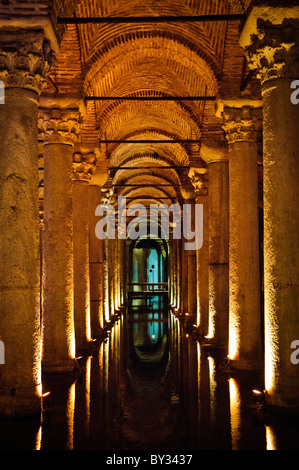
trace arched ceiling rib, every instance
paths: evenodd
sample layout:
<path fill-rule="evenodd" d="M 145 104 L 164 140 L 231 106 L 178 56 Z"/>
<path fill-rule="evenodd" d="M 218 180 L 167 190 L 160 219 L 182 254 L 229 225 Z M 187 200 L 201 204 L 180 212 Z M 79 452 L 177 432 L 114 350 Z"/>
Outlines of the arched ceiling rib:
<path fill-rule="evenodd" d="M 62 36 L 61 51 L 52 78 L 60 92 L 81 91 L 85 96 L 106 97 L 142 97 L 223 96 L 240 96 L 240 87 L 242 79 L 244 54 L 238 43 L 238 22 L 225 22 L 173 23 L 79 24 L 58 27 Z M 117 170 L 109 177 L 106 186 L 114 189 L 114 196 L 122 194 L 135 201 L 172 201 L 181 197 L 180 188 L 185 182 L 185 172 L 178 169 L 160 169 L 166 166 L 184 167 L 194 163 L 195 155 L 189 144 L 171 143 L 107 143 L 107 141 L 139 140 L 137 141 L 198 139 L 202 136 L 217 140 L 223 139 L 222 122 L 215 116 L 215 101 L 146 101 L 109 99 L 89 101 L 78 144 L 98 148 L 102 167 L 127 167 L 127 169 Z M 54 21 L 57 16 L 97 17 L 164 16 L 187 16 L 234 13 L 243 13 L 249 6 L 250 0 L 127 0 L 82 0 L 78 2 L 67 0 L 63 3 L 54 0 Z M 129 186 L 133 181 L 137 186 Z"/>

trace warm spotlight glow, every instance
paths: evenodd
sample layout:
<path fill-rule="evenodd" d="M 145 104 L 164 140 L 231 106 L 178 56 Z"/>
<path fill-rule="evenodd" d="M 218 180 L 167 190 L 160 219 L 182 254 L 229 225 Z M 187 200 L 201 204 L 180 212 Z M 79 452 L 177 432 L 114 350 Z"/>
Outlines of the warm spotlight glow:
<path fill-rule="evenodd" d="M 87 341 L 91 341 L 92 337 L 91 336 L 91 324 L 90 311 L 90 307 L 89 305 L 87 309 L 86 326 L 86 335 Z"/>
<path fill-rule="evenodd" d="M 279 347 L 278 328 L 276 320 L 273 313 L 272 318 L 269 312 L 269 308 L 266 307 L 267 304 L 265 302 L 265 389 L 269 394 L 275 388 L 277 377 L 278 372 L 279 356 Z"/>
<path fill-rule="evenodd" d="M 261 391 L 257 390 L 252 390 L 252 392 L 256 395 L 260 395 L 263 393 Z"/>
<path fill-rule="evenodd" d="M 36 436 L 36 439 L 35 450 L 41 450 L 42 434 L 42 426 L 40 426 Z"/>
<path fill-rule="evenodd" d="M 206 336 L 207 339 L 210 339 L 215 337 L 215 324 L 216 312 L 214 308 L 210 304 L 209 311 L 209 316 L 208 329 L 208 333 Z"/>
<path fill-rule="evenodd" d="M 229 319 L 229 347 L 228 356 L 230 360 L 233 360 L 237 358 L 239 354 L 240 340 L 240 328 L 239 317 L 230 312 Z"/>
<path fill-rule="evenodd" d="M 239 386 L 234 378 L 229 378 L 230 409 L 231 433 L 232 445 L 232 450 L 238 450 L 238 444 L 240 439 L 241 419 L 241 400 Z"/>
<path fill-rule="evenodd" d="M 87 421 L 89 424 L 90 420 L 90 396 L 91 390 L 90 386 L 91 378 L 91 364 L 92 358 L 93 357 L 89 356 L 86 361 L 86 374 L 85 378 L 86 382 L 86 411 Z"/>
<path fill-rule="evenodd" d="M 209 378 L 210 396 L 211 416 L 212 423 L 213 422 L 215 422 L 216 416 L 216 385 L 217 387 L 216 378 L 216 367 L 214 358 L 209 356 L 208 358 L 209 370 Z"/>
<path fill-rule="evenodd" d="M 269 426 L 266 426 L 266 450 L 278 450 L 276 439 L 275 435 L 273 431 L 273 428 Z"/>
<path fill-rule="evenodd" d="M 42 397 L 42 385 L 40 382 L 40 384 L 36 386 L 36 392 L 39 397 Z"/>
<path fill-rule="evenodd" d="M 213 282 L 210 282 L 209 293 L 209 314 L 208 329 L 208 333 L 206 337 L 206 338 L 210 339 L 215 337 L 215 333 L 216 315 L 216 306 L 215 308 L 216 297 L 215 288 L 214 290 Z"/>
<path fill-rule="evenodd" d="M 66 409 L 67 414 L 68 436 L 68 443 L 67 447 L 70 451 L 71 450 L 73 449 L 73 445 L 74 423 L 75 401 L 75 383 L 73 383 L 70 388 L 69 391 L 67 405 L 67 411 Z"/>

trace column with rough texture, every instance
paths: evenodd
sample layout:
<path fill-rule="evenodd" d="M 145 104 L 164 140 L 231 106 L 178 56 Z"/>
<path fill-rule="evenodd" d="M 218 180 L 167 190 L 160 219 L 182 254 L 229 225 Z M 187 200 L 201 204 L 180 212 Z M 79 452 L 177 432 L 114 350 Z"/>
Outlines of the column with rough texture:
<path fill-rule="evenodd" d="M 72 194 L 73 216 L 73 239 L 74 273 L 74 313 L 76 352 L 77 356 L 82 353 L 89 347 L 91 339 L 90 306 L 89 262 L 89 224 L 88 197 L 89 183 L 93 169 L 95 168 L 95 153 L 89 153 L 85 154 L 76 152 L 73 156 L 73 183 Z"/>
<path fill-rule="evenodd" d="M 43 258 L 43 352 L 42 363 L 44 372 L 63 372 L 73 370 L 75 353 L 74 315 L 73 268 L 73 236 L 72 193 L 73 145 L 79 130 L 79 112 L 77 108 L 69 109 L 56 108 L 40 109 L 40 117 L 39 122 L 41 134 L 44 144 L 44 235 Z"/>
<path fill-rule="evenodd" d="M 94 338 L 98 337 L 101 333 L 105 325 L 103 289 L 103 280 L 104 240 L 96 238 L 95 226 L 100 218 L 95 215 L 96 208 L 101 202 L 101 187 L 98 185 L 90 184 L 88 191 L 89 213 L 89 258 L 90 292 L 90 309 L 91 331 L 91 336 Z"/>
<path fill-rule="evenodd" d="M 258 153 L 257 144 L 258 134 L 261 128 L 261 110 L 248 107 L 238 108 L 232 108 L 224 107 L 224 128 L 229 145 L 229 301 L 229 347 L 228 356 L 230 361 L 229 367 L 240 369 L 262 369 L 262 339 L 260 301 L 259 239 L 258 204 Z"/>
<path fill-rule="evenodd" d="M 299 164 L 298 144 L 297 140 L 299 120 L 299 106 L 293 103 L 291 99 L 293 80 L 298 79 L 299 73 L 299 6 L 275 7 L 277 3 L 270 1 L 253 8 L 242 32 L 240 43 L 245 48 L 249 66 L 257 70 L 262 85 L 263 107 L 264 219 L 264 255 L 265 333 L 265 375 L 266 405 L 284 408 L 299 408 L 298 390 L 299 386 L 299 367 L 296 360 L 292 360 L 292 343 L 299 340 L 299 324 L 298 320 L 299 302 Z"/>
<path fill-rule="evenodd" d="M 209 328 L 207 337 L 208 343 L 222 349 L 226 352 L 228 345 L 228 294 L 229 290 L 228 273 L 228 240 L 229 236 L 228 215 L 229 206 L 228 194 L 229 190 L 228 173 L 228 159 L 226 147 L 220 147 L 207 146 L 203 144 L 201 147 L 201 157 L 208 163 L 209 183 Z"/>
<path fill-rule="evenodd" d="M 5 86 L 5 104 L 0 105 L 0 229 L 0 339 L 5 347 L 5 363 L 0 365 L 0 415 L 27 415 L 37 412 L 40 408 L 41 378 L 40 355 L 41 340 L 40 335 L 40 256 L 38 189 L 38 103 L 45 76 L 52 60 L 50 55 L 47 59 L 46 50 L 50 50 L 42 31 L 24 30 L 0 31 L 0 78 Z"/>
<path fill-rule="evenodd" d="M 209 303 L 209 230 L 208 179 L 207 168 L 192 168 L 190 174 L 191 181 L 194 187 L 196 204 L 203 204 L 203 240 L 202 247 L 196 251 L 197 271 L 197 315 L 196 324 L 201 335 L 208 335 Z"/>

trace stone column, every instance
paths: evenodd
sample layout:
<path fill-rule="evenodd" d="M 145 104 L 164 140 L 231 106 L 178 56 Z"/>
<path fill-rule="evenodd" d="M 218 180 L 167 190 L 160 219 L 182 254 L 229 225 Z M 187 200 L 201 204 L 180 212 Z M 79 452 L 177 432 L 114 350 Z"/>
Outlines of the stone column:
<path fill-rule="evenodd" d="M 40 116 L 39 123 L 44 146 L 44 214 L 43 285 L 43 371 L 48 372 L 61 372 L 73 370 L 75 353 L 74 319 L 73 266 L 73 229 L 72 206 L 72 185 L 73 145 L 79 130 L 79 108 L 65 109 L 53 107 L 40 109 Z"/>
<path fill-rule="evenodd" d="M 299 324 L 298 320 L 299 302 L 299 166 L 298 128 L 299 124 L 299 106 L 291 102 L 292 81 L 299 78 L 299 5 L 275 8 L 276 3 L 270 0 L 266 6 L 262 3 L 253 9 L 242 32 L 240 42 L 245 49 L 250 68 L 257 69 L 262 86 L 263 109 L 264 219 L 264 245 L 265 333 L 265 373 L 266 405 L 284 408 L 299 408 L 299 367 L 292 359 L 292 342 L 299 339 Z"/>
<path fill-rule="evenodd" d="M 104 240 L 101 240 L 96 237 L 95 228 L 99 218 L 95 216 L 96 207 L 101 203 L 101 187 L 98 185 L 90 184 L 88 189 L 89 213 L 89 255 L 90 291 L 90 307 L 91 329 L 91 336 L 94 338 L 98 337 L 102 332 L 105 325 L 104 316 L 104 310 L 103 303 L 104 305 L 103 292 L 103 270 L 104 248 Z"/>
<path fill-rule="evenodd" d="M 209 329 L 207 337 L 208 342 L 214 346 L 222 349 L 226 352 L 228 345 L 228 299 L 229 295 L 228 268 L 228 240 L 229 236 L 228 215 L 228 194 L 229 190 L 228 175 L 228 157 L 226 147 L 215 147 L 202 144 L 201 149 L 201 157 L 208 163 L 209 185 Z"/>
<path fill-rule="evenodd" d="M 197 284 L 196 288 L 197 292 L 197 315 L 196 324 L 201 335 L 208 335 L 209 307 L 209 213 L 208 176 L 206 168 L 191 168 L 189 173 L 195 192 L 195 203 L 203 205 L 203 243 L 201 248 L 197 250 L 196 254 L 197 270 Z"/>
<path fill-rule="evenodd" d="M 257 145 L 258 135 L 261 128 L 261 110 L 248 107 L 238 108 L 224 107 L 223 113 L 224 121 L 224 128 L 229 145 L 229 361 L 229 367 L 240 369 L 262 369 L 262 340 L 260 298 L 259 241 L 258 202 L 258 150 Z"/>
<path fill-rule="evenodd" d="M 39 95 L 45 82 L 44 77 L 47 73 L 52 62 L 52 56 L 46 53 L 49 45 L 42 31 L 21 29 L 12 31 L 0 30 L 0 79 L 5 85 L 5 104 L 0 105 L 0 262 L 0 339 L 5 345 L 5 363 L 0 365 L 0 415 L 16 416 L 27 415 L 38 412 L 40 408 L 41 378 L 40 356 L 41 352 L 40 325 L 40 254 L 38 187 L 39 180 L 38 169 L 38 109 Z"/>
<path fill-rule="evenodd" d="M 73 156 L 73 181 L 72 196 L 73 218 L 73 245 L 74 267 L 74 317 L 75 329 L 76 351 L 77 355 L 81 354 L 89 347 L 91 339 L 90 306 L 89 260 L 89 224 L 88 197 L 89 183 L 91 175 L 95 168 L 95 153 L 79 153 L 75 152 Z"/>

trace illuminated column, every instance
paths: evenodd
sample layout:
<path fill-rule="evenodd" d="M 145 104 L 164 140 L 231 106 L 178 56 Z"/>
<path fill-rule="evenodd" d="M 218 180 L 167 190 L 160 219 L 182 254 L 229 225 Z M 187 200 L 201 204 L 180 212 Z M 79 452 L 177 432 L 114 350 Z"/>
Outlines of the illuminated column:
<path fill-rule="evenodd" d="M 208 176 L 206 168 L 191 168 L 189 175 L 195 191 L 195 203 L 203 205 L 203 243 L 201 248 L 196 251 L 197 268 L 197 284 L 196 288 L 197 292 L 197 319 L 196 323 L 199 328 L 200 333 L 204 335 L 208 335 L 209 305 L 209 213 Z"/>
<path fill-rule="evenodd" d="M 196 321 L 197 303 L 196 289 L 197 283 L 197 273 L 196 254 L 196 250 L 189 250 L 188 253 L 188 308 L 188 312 L 192 317 Z"/>
<path fill-rule="evenodd" d="M 261 326 L 260 297 L 259 242 L 258 201 L 258 151 L 257 144 L 258 134 L 261 128 L 261 110 L 248 107 L 238 108 L 224 107 L 223 113 L 224 121 L 224 128 L 229 145 L 229 351 L 230 367 L 241 369 L 262 369 L 262 349 Z"/>
<path fill-rule="evenodd" d="M 172 235 L 171 247 L 172 257 L 172 278 L 173 286 L 172 293 L 173 297 L 172 302 L 173 307 L 177 308 L 177 276 L 178 272 L 177 259 L 177 247 L 176 240 L 174 240 Z"/>
<path fill-rule="evenodd" d="M 45 82 L 43 77 L 48 73 L 51 60 L 45 54 L 48 43 L 42 31 L 17 30 L 11 31 L 0 30 L 0 80 L 5 84 L 5 104 L 0 104 L 0 263 L 0 335 L 1 345 L 5 347 L 4 363 L 0 363 L 0 415 L 14 416 L 35 413 L 40 410 L 39 386 L 41 382 L 40 365 L 40 253 L 38 190 L 39 177 L 38 172 L 38 109 L 39 95 Z"/>
<path fill-rule="evenodd" d="M 181 261 L 180 254 L 181 256 L 180 249 L 180 240 L 175 239 L 176 250 L 175 248 L 176 256 L 176 308 L 180 310 L 180 301 L 181 283 Z"/>
<path fill-rule="evenodd" d="M 99 218 L 95 216 L 96 207 L 101 203 L 101 187 L 98 185 L 90 184 L 88 189 L 89 221 L 89 257 L 90 289 L 90 307 L 91 329 L 91 334 L 92 338 L 98 337 L 101 333 L 104 326 L 103 292 L 103 262 L 104 240 L 99 239 L 96 237 L 95 228 Z"/>
<path fill-rule="evenodd" d="M 188 292 L 188 296 L 187 311 L 192 318 L 193 322 L 197 321 L 196 320 L 197 312 L 197 275 L 196 252 L 198 251 L 194 249 L 190 250 L 186 250 L 183 246 L 184 251 L 186 252 L 187 262 L 187 272 Z M 195 199 L 188 199 L 187 203 L 191 206 L 191 224 L 190 228 L 193 233 L 195 230 Z"/>
<path fill-rule="evenodd" d="M 201 145 L 201 157 L 208 163 L 209 185 L 209 323 L 208 340 L 215 346 L 226 350 L 228 345 L 228 294 L 229 290 L 228 279 L 228 236 L 229 232 L 228 223 L 228 157 L 226 147 L 208 147 L 204 144 Z"/>
<path fill-rule="evenodd" d="M 73 245 L 74 267 L 74 315 L 75 333 L 76 349 L 77 355 L 89 346 L 89 342 L 91 339 L 90 306 L 89 271 L 89 224 L 88 197 L 89 183 L 93 169 L 95 168 L 95 153 L 74 153 L 73 158 L 73 181 L 72 196 L 73 218 Z"/>
<path fill-rule="evenodd" d="M 72 183 L 73 147 L 75 139 L 79 131 L 79 112 L 77 108 L 71 109 L 56 108 L 41 108 L 39 123 L 44 145 L 44 235 L 43 258 L 43 352 L 42 363 L 44 372 L 59 372 L 73 370 L 75 353 L 73 294 L 73 229 L 72 206 Z"/>
<path fill-rule="evenodd" d="M 180 302 L 181 308 L 181 312 L 184 313 L 188 312 L 188 308 L 189 308 L 188 304 L 189 288 L 189 283 L 188 268 L 189 270 L 188 261 L 189 256 L 187 250 L 185 250 L 184 245 L 187 241 L 182 234 L 182 237 L 180 241 L 181 267 L 181 293 L 180 291 L 181 298 Z"/>
<path fill-rule="evenodd" d="M 291 361 L 291 342 L 299 339 L 299 324 L 298 320 L 299 302 L 299 185 L 299 157 L 298 142 L 299 106 L 292 103 L 291 99 L 292 87 L 292 80 L 299 78 L 299 7 L 271 7 L 272 1 L 267 6 L 259 5 L 252 9 L 241 36 L 240 43 L 246 50 L 249 66 L 257 70 L 262 83 L 263 109 L 264 221 L 264 273 L 265 307 L 265 387 L 268 395 L 266 402 L 269 406 L 286 407 L 299 407 L 298 389 L 299 385 L 299 366 Z"/>

